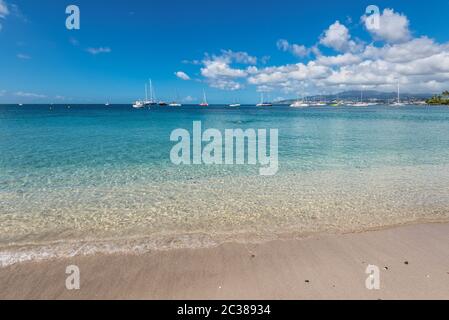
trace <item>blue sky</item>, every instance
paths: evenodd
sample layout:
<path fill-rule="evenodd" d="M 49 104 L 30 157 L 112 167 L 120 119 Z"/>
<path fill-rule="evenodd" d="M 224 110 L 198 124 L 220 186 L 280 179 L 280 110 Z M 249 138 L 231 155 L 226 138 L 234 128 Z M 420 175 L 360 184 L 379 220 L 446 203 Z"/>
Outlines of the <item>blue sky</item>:
<path fill-rule="evenodd" d="M 58 1 L 0 0 L 0 103 L 33 102 L 76 103 L 103 102 L 128 103 L 143 96 L 145 80 L 152 77 L 158 99 L 173 100 L 177 94 L 185 103 L 198 101 L 205 88 L 211 103 L 226 102 L 237 99 L 243 103 L 257 101 L 261 90 L 271 99 L 294 97 L 300 94 L 328 93 L 361 87 L 392 91 L 399 80 L 405 91 L 437 92 L 449 85 L 449 26 L 449 1 L 434 0 L 375 1 L 381 12 L 381 31 L 369 32 L 361 18 L 371 1 L 272 1 L 200 0 L 152 1 L 130 0 L 126 1 L 96 0 Z M 65 8 L 72 3 L 79 6 L 81 14 L 81 30 L 67 30 Z"/>

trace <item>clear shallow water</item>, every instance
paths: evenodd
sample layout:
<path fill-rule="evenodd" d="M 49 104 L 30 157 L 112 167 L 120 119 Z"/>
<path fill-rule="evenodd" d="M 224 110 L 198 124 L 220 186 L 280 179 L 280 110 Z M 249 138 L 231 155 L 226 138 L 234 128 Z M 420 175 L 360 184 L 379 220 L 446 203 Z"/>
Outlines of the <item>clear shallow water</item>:
<path fill-rule="evenodd" d="M 149 110 L 134 110 L 129 106 L 71 106 L 61 106 L 0 106 L 0 262 L 6 264 L 28 259 L 102 251 L 122 251 L 161 248 L 207 246 L 230 240 L 256 240 L 276 237 L 283 234 L 306 235 L 318 232 L 346 232 L 419 221 L 439 221 L 449 219 L 449 107 L 366 108 L 324 108 L 294 109 L 286 107 L 267 109 L 244 107 L 237 109 L 215 106 L 205 109 L 197 107 L 167 108 L 160 107 Z M 192 121 L 202 120 L 203 128 L 229 129 L 234 128 L 274 128 L 279 130 L 279 173 L 272 177 L 258 176 L 258 166 L 175 166 L 170 162 L 169 153 L 174 143 L 169 141 L 170 132 L 178 127 L 192 130 Z"/>

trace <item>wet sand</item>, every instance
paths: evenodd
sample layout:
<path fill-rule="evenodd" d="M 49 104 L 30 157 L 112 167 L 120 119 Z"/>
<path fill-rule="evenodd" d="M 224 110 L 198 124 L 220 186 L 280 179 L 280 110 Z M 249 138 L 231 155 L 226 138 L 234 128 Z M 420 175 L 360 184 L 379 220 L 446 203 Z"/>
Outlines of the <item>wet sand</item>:
<path fill-rule="evenodd" d="M 399 227 L 385 230 L 343 235 L 321 235 L 305 239 L 281 240 L 258 244 L 227 243 L 215 248 L 158 251 L 137 255 L 95 255 L 48 261 L 23 263 L 0 269 L 0 299 L 7 299 L 449 299 L 449 223 L 441 224 L 427 224 Z M 65 286 L 66 276 L 65 272 L 68 265 L 78 265 L 81 275 L 80 290 L 68 291 Z M 380 290 L 367 290 L 364 284 L 368 276 L 365 272 L 369 264 L 380 267 Z"/>

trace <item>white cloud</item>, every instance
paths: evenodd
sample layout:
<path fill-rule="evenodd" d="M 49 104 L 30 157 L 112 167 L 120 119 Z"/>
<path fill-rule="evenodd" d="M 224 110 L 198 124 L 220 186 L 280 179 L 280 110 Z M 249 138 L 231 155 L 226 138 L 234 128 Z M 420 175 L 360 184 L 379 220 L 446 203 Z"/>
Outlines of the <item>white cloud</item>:
<path fill-rule="evenodd" d="M 202 61 L 203 65 L 201 69 L 201 75 L 206 78 L 206 82 L 212 87 L 224 90 L 237 90 L 242 88 L 244 86 L 237 80 L 247 77 L 248 71 L 252 68 L 243 69 L 231 67 L 232 62 L 244 64 L 251 62 L 255 62 L 254 58 L 243 52 L 222 51 L 222 55 L 218 56 L 214 55 L 212 56 L 206 55 L 205 59 Z"/>
<path fill-rule="evenodd" d="M 448 45 L 440 45 L 434 42 L 435 41 L 426 37 L 419 38 L 416 38 L 404 43 L 391 45 L 390 43 L 382 47 L 376 47 L 372 45 L 367 46 L 363 54 L 363 58 L 376 59 L 383 59 L 390 62 L 398 63 L 412 61 L 418 59 L 427 57 L 449 49 Z"/>
<path fill-rule="evenodd" d="M 263 64 L 267 64 L 268 62 L 271 58 L 271 56 L 267 55 L 264 56 L 260 58 L 260 62 Z"/>
<path fill-rule="evenodd" d="M 245 85 L 254 86 L 257 91 L 266 92 L 298 93 L 299 88 L 305 88 L 312 93 L 339 90 L 357 90 L 361 88 L 394 91 L 399 80 L 403 91 L 416 92 L 434 92 L 449 88 L 449 43 L 439 43 L 428 37 L 413 38 L 408 28 L 409 20 L 405 15 L 397 14 L 391 9 L 385 9 L 381 17 L 381 28 L 373 34 L 374 39 L 382 39 L 386 41 L 368 44 L 352 37 L 347 27 L 337 21 L 321 34 L 317 44 L 308 47 L 292 44 L 282 39 L 276 43 L 279 50 L 290 52 L 307 60 L 301 63 L 294 64 L 267 66 L 256 65 L 256 60 L 248 59 L 249 53 L 237 54 L 230 50 L 222 51 L 221 55 L 206 55 L 202 62 L 201 74 L 210 86 L 225 90 L 237 90 L 245 87 Z M 334 50 L 334 54 L 323 54 L 319 46 L 325 46 Z M 244 68 L 235 64 L 250 64 Z M 398 28 L 395 35 L 391 28 Z"/>
<path fill-rule="evenodd" d="M 41 94 L 32 93 L 19 91 L 14 93 L 15 96 L 27 98 L 45 98 L 48 96 Z"/>
<path fill-rule="evenodd" d="M 320 65 L 313 61 L 306 64 L 301 63 L 276 67 L 269 67 L 259 70 L 258 73 L 253 75 L 248 78 L 248 83 L 258 86 L 260 90 L 262 86 L 271 88 L 273 87 L 277 87 L 287 92 L 296 90 L 299 86 L 299 85 L 305 81 L 311 81 L 325 78 L 331 74 L 331 69 L 326 66 Z"/>
<path fill-rule="evenodd" d="M 24 60 L 28 60 L 32 58 L 28 55 L 26 54 L 19 53 L 18 55 L 17 53 L 17 58 Z"/>
<path fill-rule="evenodd" d="M 223 60 L 219 59 L 215 59 L 213 60 L 208 60 L 204 61 L 204 67 L 200 69 L 202 75 L 207 78 L 216 78 L 225 77 L 234 78 L 245 77 L 248 73 L 244 70 L 230 67 L 229 63 Z"/>
<path fill-rule="evenodd" d="M 175 74 L 178 78 L 186 81 L 191 80 L 191 79 L 186 73 L 182 71 L 177 71 L 179 72 L 175 72 Z"/>
<path fill-rule="evenodd" d="M 93 55 L 97 55 L 103 53 L 110 53 L 112 50 L 108 47 L 100 47 L 98 48 L 87 48 L 86 51 Z"/>
<path fill-rule="evenodd" d="M 333 49 L 337 51 L 344 52 L 350 51 L 353 52 L 359 50 L 361 46 L 351 39 L 351 36 L 347 27 L 341 24 L 338 20 L 328 28 L 322 35 L 320 39 L 320 44 Z"/>
<path fill-rule="evenodd" d="M 350 53 L 344 53 L 346 54 L 342 54 L 335 56 L 319 56 L 316 61 L 318 64 L 326 66 L 348 65 L 349 65 L 360 62 L 361 61 L 361 57 L 357 55 Z"/>
<path fill-rule="evenodd" d="M 407 17 L 403 14 L 395 13 L 393 9 L 387 9 L 384 9 L 383 13 L 379 15 L 379 28 L 375 28 L 368 26 L 369 20 L 366 16 L 362 16 L 362 20 L 365 24 L 366 29 L 372 34 L 373 38 L 377 40 L 381 40 L 385 41 L 389 43 L 398 43 L 407 41 L 411 38 L 411 34 L 409 28 L 409 21 Z"/>
<path fill-rule="evenodd" d="M 283 51 L 286 52 L 290 52 L 294 55 L 298 57 L 304 57 L 308 55 L 309 51 L 304 45 L 292 44 L 290 44 L 287 40 L 283 39 L 281 39 L 277 41 L 277 45 L 278 49 Z"/>
<path fill-rule="evenodd" d="M 252 56 L 250 55 L 246 52 L 235 52 L 231 50 L 222 50 L 222 55 L 221 57 L 227 60 L 229 60 L 229 62 L 233 62 L 241 64 L 257 64 L 257 57 Z"/>
<path fill-rule="evenodd" d="M 0 0 L 0 18 L 4 19 L 10 13 L 7 5 L 5 1 L 4 0 Z M 0 32 L 2 29 L 2 25 L 0 22 Z"/>
<path fill-rule="evenodd" d="M 0 18 L 5 18 L 8 14 L 9 16 L 9 10 L 7 4 L 4 0 L 0 0 Z"/>
<path fill-rule="evenodd" d="M 233 91 L 238 90 L 243 88 L 243 85 L 240 83 L 236 81 L 227 79 L 215 79 L 211 81 L 209 81 L 209 85 L 214 88 L 216 88 L 222 90 L 226 90 Z"/>
<path fill-rule="evenodd" d="M 199 60 L 188 60 L 186 59 L 181 62 L 184 64 L 200 65 L 201 65 L 201 61 Z"/>

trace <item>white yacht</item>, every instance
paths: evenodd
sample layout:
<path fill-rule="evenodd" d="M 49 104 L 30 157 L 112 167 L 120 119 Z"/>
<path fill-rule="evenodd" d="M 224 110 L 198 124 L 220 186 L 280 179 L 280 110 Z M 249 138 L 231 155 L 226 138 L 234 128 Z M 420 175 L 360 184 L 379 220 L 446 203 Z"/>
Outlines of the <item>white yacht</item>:
<path fill-rule="evenodd" d="M 290 107 L 295 108 L 303 108 L 311 106 L 305 101 L 304 94 L 304 90 L 302 90 L 302 98 L 297 100 L 293 103 L 290 106 Z"/>
<path fill-rule="evenodd" d="M 170 107 L 180 107 L 183 105 L 177 102 L 178 100 L 179 102 L 179 96 L 177 90 L 176 92 L 176 96 L 175 100 L 170 103 L 169 104 Z"/>
<path fill-rule="evenodd" d="M 265 94 L 261 93 L 261 102 L 258 104 L 255 105 L 258 107 L 268 107 L 272 106 L 272 103 L 266 102 L 264 102 L 264 95 Z"/>
<path fill-rule="evenodd" d="M 228 107 L 236 108 L 241 106 L 241 104 L 237 102 L 237 99 L 234 99 L 234 102 L 228 105 Z"/>
<path fill-rule="evenodd" d="M 311 106 L 309 104 L 304 102 L 305 101 L 298 101 L 300 100 L 296 101 L 292 104 L 291 103 L 290 107 L 295 108 L 302 108 Z"/>
<path fill-rule="evenodd" d="M 352 104 L 353 107 L 366 107 L 371 106 L 367 103 L 363 102 L 360 102 Z"/>
<path fill-rule="evenodd" d="M 140 100 L 136 101 L 133 104 L 133 108 L 137 109 L 144 108 L 145 106 L 143 101 L 138 101 Z"/>

